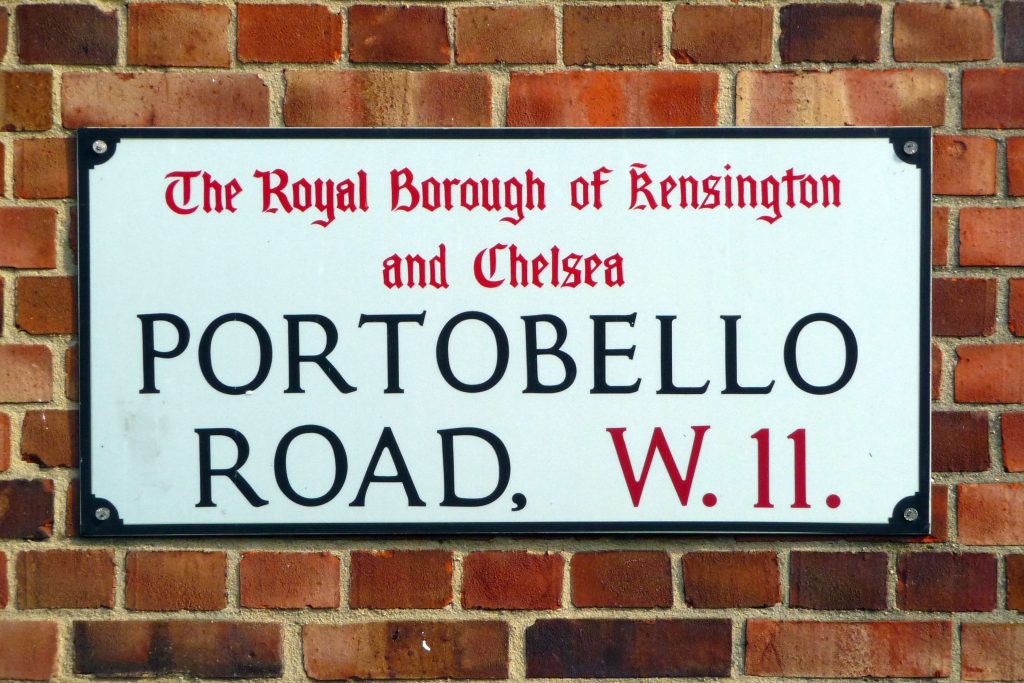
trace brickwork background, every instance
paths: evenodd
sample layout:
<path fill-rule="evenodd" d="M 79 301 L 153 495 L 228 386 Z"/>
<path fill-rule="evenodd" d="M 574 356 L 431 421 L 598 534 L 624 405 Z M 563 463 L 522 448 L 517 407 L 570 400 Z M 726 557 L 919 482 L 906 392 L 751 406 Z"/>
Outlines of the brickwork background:
<path fill-rule="evenodd" d="M 151 674 L 206 678 L 544 678 L 639 677 L 1024 679 L 1024 212 L 1024 2 L 715 2 L 526 2 L 495 0 L 370 4 L 333 0 L 312 4 L 93 2 L 7 2 L 0 14 L 0 679 L 63 680 Z M 75 536 L 76 408 L 74 129 L 84 126 L 906 125 L 931 125 L 935 131 L 933 416 L 934 532 L 928 539 L 668 537 L 419 539 L 244 539 L 85 541 Z"/>

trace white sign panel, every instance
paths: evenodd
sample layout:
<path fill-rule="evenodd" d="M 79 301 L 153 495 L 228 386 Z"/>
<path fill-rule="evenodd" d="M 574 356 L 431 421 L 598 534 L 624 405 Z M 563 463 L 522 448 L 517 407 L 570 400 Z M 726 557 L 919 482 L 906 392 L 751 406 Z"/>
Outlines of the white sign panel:
<path fill-rule="evenodd" d="M 929 520 L 929 278 L 930 134 L 927 128 L 896 129 L 490 130 L 86 130 L 79 133 L 83 458 L 82 530 L 89 535 L 230 533 L 739 532 L 924 533 Z"/>

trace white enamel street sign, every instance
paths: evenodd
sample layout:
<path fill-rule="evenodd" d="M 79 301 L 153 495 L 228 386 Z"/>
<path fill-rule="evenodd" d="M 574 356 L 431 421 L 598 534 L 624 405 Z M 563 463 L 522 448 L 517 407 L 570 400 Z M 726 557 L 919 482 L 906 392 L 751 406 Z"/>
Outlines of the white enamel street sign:
<path fill-rule="evenodd" d="M 81 271 L 82 531 L 87 535 L 686 532 L 927 533 L 929 516 L 930 131 L 924 128 L 888 129 L 329 130 L 82 130 L 78 137 Z"/>

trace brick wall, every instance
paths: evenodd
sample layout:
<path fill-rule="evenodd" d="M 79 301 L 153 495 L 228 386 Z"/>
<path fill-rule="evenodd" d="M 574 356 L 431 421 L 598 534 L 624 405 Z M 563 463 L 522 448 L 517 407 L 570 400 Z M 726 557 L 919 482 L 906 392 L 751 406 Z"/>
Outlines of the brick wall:
<path fill-rule="evenodd" d="M 763 677 L 1024 679 L 1024 272 L 1024 130 L 1024 80 L 1024 2 L 740 3 L 579 3 L 465 2 L 370 5 L 338 0 L 312 4 L 86 2 L 73 4 L 6 1 L 0 14 L 0 679 L 71 679 L 79 675 L 179 674 L 194 677 L 288 678 Z M 75 536 L 76 412 L 74 129 L 84 126 L 260 126 L 777 125 L 930 125 L 935 129 L 933 416 L 934 536 L 915 540 L 696 537 L 584 538 L 83 541 Z"/>

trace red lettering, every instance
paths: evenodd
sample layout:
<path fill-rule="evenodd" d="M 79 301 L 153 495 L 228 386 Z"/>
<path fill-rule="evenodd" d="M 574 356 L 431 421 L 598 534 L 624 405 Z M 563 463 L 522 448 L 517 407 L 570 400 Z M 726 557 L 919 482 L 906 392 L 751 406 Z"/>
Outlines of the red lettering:
<path fill-rule="evenodd" d="M 661 427 L 654 429 L 644 463 L 639 478 L 635 475 L 624 437 L 625 428 L 610 428 L 606 430 L 611 436 L 628 491 L 634 506 L 639 506 L 644 487 L 649 474 L 655 453 L 660 454 L 681 505 L 686 507 L 705 434 L 711 426 L 693 426 L 694 440 L 692 445 L 685 479 L 681 476 Z"/>

